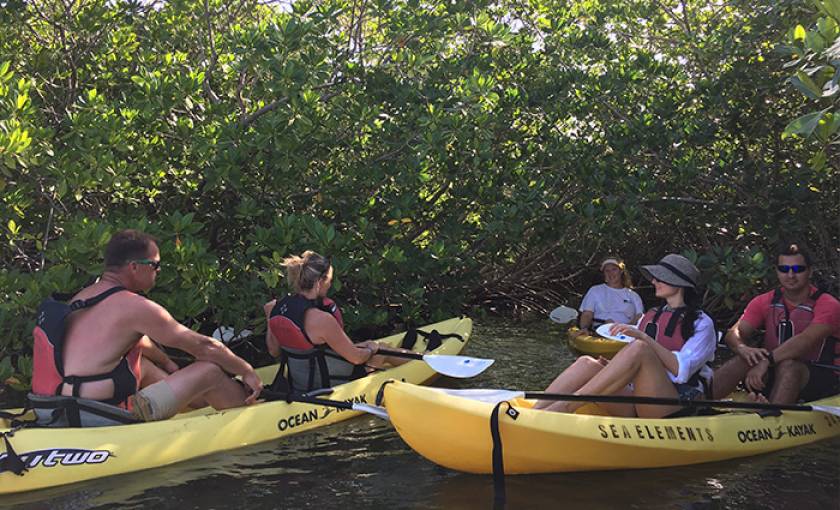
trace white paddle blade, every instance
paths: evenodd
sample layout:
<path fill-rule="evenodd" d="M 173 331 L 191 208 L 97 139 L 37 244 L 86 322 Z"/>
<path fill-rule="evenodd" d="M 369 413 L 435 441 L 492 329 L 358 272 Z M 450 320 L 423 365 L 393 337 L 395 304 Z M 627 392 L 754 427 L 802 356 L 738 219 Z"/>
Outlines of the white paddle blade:
<path fill-rule="evenodd" d="M 466 389 L 460 390 L 454 389 L 434 388 L 437 390 L 452 396 L 488 403 L 495 404 L 500 402 L 514 399 L 524 397 L 525 393 L 521 391 L 516 391 L 500 389 Z"/>
<path fill-rule="evenodd" d="M 596 329 L 596 333 L 602 337 L 610 339 L 627 343 L 631 342 L 636 339 L 628 335 L 623 334 L 613 335 L 610 332 L 610 330 L 613 325 L 612 323 L 603 324 Z"/>
<path fill-rule="evenodd" d="M 387 421 L 391 421 L 385 408 L 373 405 L 360 403 L 355 403 L 351 405 L 353 410 L 359 411 L 374 415 Z"/>
<path fill-rule="evenodd" d="M 820 405 L 810 405 L 813 410 L 837 416 L 840 416 L 840 407 Z"/>
<path fill-rule="evenodd" d="M 458 378 L 468 378 L 473 377 L 483 372 L 493 364 L 495 360 L 491 359 L 486 359 L 455 355 L 434 355 L 428 354 L 423 356 L 423 360 L 438 373 L 451 377 Z"/>
<path fill-rule="evenodd" d="M 560 324 L 566 324 L 574 320 L 578 317 L 578 311 L 574 309 L 567 306 L 559 306 L 550 312 L 549 317 L 553 322 Z"/>

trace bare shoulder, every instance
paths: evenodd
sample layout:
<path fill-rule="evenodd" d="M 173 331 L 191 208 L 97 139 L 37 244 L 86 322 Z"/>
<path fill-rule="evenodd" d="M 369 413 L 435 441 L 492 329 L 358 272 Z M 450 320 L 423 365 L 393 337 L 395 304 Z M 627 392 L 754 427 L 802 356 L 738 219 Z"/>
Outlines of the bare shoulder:
<path fill-rule="evenodd" d="M 122 292 L 115 295 L 112 304 L 113 306 L 117 307 L 126 315 L 133 318 L 146 321 L 170 320 L 171 316 L 164 307 L 154 301 L 143 296 L 132 292 Z"/>
<path fill-rule="evenodd" d="M 334 317 L 330 314 L 321 310 L 312 308 L 307 311 L 305 317 L 305 328 L 307 332 L 312 339 L 325 340 L 336 335 L 340 328 Z"/>
<path fill-rule="evenodd" d="M 276 299 L 272 299 L 263 305 L 263 308 L 266 313 L 270 313 L 271 311 L 275 306 L 277 302 L 277 300 Z"/>

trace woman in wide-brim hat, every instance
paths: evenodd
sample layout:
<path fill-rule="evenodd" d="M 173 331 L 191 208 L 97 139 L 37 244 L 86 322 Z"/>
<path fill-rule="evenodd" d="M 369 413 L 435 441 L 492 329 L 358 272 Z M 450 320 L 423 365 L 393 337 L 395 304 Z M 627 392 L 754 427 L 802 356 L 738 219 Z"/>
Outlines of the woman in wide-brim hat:
<path fill-rule="evenodd" d="M 700 274 L 695 265 L 681 255 L 668 254 L 656 264 L 643 266 L 641 272 L 654 286 L 657 297 L 663 300 L 664 304 L 645 313 L 637 325 L 615 324 L 611 327 L 611 335 L 623 334 L 635 339 L 611 360 L 582 356 L 556 378 L 547 388 L 546 392 L 569 393 L 588 395 L 631 395 L 691 399 L 701 398 L 708 394 L 708 383 L 712 372 L 708 364 L 714 357 L 716 338 L 713 322 L 699 307 L 698 281 Z M 612 415 L 657 418 L 684 413 L 684 407 L 676 406 L 638 404 L 598 404 Z M 583 403 L 540 401 L 534 407 L 559 412 L 572 412 Z"/>

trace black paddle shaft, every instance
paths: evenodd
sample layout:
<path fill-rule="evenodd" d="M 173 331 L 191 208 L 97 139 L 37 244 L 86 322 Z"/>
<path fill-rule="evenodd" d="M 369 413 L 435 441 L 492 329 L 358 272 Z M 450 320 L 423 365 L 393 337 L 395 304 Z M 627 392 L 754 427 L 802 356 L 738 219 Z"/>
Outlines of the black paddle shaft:
<path fill-rule="evenodd" d="M 755 402 L 744 402 L 713 400 L 693 400 L 673 398 L 636 396 L 602 395 L 583 395 L 559 394 L 536 392 L 526 392 L 524 397 L 529 399 L 586 402 L 623 403 L 661 405 L 670 405 L 696 407 L 711 407 L 741 409 L 774 410 L 803 411 L 814 411 L 813 407 L 806 405 L 759 403 Z"/>

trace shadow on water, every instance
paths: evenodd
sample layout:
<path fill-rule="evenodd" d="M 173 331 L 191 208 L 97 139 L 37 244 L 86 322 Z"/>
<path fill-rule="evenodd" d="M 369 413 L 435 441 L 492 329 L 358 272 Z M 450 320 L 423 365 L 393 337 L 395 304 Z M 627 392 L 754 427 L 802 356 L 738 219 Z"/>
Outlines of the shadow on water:
<path fill-rule="evenodd" d="M 308 433 L 231 452 L 222 453 L 171 466 L 1 499 L 0 507 L 20 509 L 58 509 L 155 508 L 159 509 L 226 508 L 318 508 L 322 507 L 479 509 L 493 507 L 492 477 L 453 472 L 433 464 L 411 452 L 387 423 L 372 417 L 364 417 Z M 507 478 L 508 509 L 530 508 L 599 509 L 626 508 L 651 509 L 840 509 L 840 438 L 804 447 L 746 459 L 676 468 L 629 471 L 513 476 Z M 490 371 L 470 380 L 441 380 L 442 385 L 458 387 L 503 387 L 525 389 L 542 389 L 558 372 L 575 358 L 562 343 L 561 333 L 546 321 L 531 325 L 513 325 L 498 321 L 483 321 L 476 328 L 467 354 L 497 359 Z"/>

